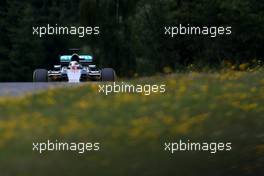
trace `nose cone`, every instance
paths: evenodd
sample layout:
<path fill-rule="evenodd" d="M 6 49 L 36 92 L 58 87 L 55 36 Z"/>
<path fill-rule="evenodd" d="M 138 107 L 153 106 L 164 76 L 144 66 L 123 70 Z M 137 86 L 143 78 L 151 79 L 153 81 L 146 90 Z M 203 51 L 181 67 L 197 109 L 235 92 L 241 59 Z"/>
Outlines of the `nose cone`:
<path fill-rule="evenodd" d="M 81 74 L 81 70 L 79 69 L 69 69 L 67 70 L 67 74 L 69 82 L 70 83 L 79 83 L 80 82 Z"/>
<path fill-rule="evenodd" d="M 79 63 L 76 61 L 71 61 L 69 64 L 69 69 L 67 70 L 67 74 L 69 82 L 72 83 L 76 83 L 80 82 L 81 73 L 81 69 L 79 69 Z"/>

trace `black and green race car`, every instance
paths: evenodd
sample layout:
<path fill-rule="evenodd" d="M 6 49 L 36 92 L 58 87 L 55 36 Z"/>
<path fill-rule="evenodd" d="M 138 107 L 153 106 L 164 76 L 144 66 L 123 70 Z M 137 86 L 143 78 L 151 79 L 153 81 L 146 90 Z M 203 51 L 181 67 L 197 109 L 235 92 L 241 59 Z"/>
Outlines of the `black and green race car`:
<path fill-rule="evenodd" d="M 61 55 L 60 58 L 60 64 L 58 65 L 54 65 L 54 67 L 52 70 L 42 69 L 36 69 L 33 74 L 33 82 L 49 82 L 56 81 L 73 82 L 96 81 L 107 81 L 111 82 L 115 81 L 116 77 L 116 74 L 113 68 L 105 68 L 101 69 L 97 68 L 97 66 L 93 64 L 93 57 L 90 55 L 81 55 L 77 54 L 76 50 L 70 50 L 75 52 L 72 53 L 74 54 L 68 55 Z"/>

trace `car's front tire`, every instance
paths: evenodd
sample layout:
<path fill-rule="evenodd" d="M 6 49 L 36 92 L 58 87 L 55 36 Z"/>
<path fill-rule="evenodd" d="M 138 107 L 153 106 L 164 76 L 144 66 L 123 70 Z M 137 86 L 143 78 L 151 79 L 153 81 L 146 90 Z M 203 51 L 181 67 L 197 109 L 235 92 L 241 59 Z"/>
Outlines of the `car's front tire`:
<path fill-rule="evenodd" d="M 114 70 L 115 69 L 109 68 L 103 68 L 101 71 L 101 81 L 106 82 L 114 82 L 116 79 L 116 74 Z"/>
<path fill-rule="evenodd" d="M 33 82 L 48 82 L 48 71 L 45 69 L 36 69 L 33 74 Z"/>

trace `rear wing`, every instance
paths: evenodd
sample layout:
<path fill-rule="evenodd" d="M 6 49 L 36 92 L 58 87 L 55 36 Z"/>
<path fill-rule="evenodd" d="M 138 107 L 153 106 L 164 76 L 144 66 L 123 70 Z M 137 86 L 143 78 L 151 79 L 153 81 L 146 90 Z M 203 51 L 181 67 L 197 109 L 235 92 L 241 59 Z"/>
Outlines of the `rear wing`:
<path fill-rule="evenodd" d="M 93 62 L 93 57 L 89 55 L 79 55 L 79 57 L 80 61 L 79 59 L 80 64 L 86 65 Z M 71 60 L 72 56 L 73 55 L 64 55 L 60 56 L 60 61 L 61 65 L 68 65 Z"/>

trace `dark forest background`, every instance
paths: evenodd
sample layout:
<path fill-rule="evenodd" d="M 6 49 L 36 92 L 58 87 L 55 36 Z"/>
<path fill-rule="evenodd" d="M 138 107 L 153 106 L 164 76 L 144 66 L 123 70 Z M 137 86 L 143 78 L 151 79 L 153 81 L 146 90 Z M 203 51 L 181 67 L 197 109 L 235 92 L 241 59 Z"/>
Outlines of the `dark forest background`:
<path fill-rule="evenodd" d="M 105 67 L 113 67 L 120 76 L 148 75 L 163 71 L 166 67 L 176 71 L 183 70 L 190 65 L 198 67 L 218 68 L 225 59 L 236 64 L 247 62 L 255 59 L 262 60 L 264 53 L 264 1 L 254 0 L 150 0 L 23 0 L 0 0 L 0 81 L 31 81 L 33 69 L 41 67 L 50 68 L 58 59 L 58 55 L 69 48 L 82 48 L 85 53 L 94 55 L 98 65 Z M 73 25 L 100 26 L 100 37 L 90 37 L 80 38 L 76 36 L 48 36 L 41 38 L 32 35 L 32 26 L 48 25 L 48 23 L 68 26 Z M 164 26 L 171 25 L 176 26 L 181 23 L 196 26 L 232 26 L 232 35 L 213 38 L 202 36 L 181 36 L 173 39 L 164 35 Z"/>

